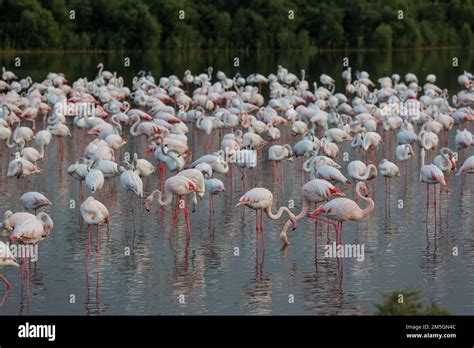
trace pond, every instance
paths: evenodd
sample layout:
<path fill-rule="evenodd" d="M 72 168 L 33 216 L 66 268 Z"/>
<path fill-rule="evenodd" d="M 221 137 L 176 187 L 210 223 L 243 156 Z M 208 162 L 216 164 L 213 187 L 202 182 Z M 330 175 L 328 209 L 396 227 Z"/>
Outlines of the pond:
<path fill-rule="evenodd" d="M 54 203 L 48 210 L 55 224 L 50 236 L 38 244 L 38 261 L 30 263 L 30 274 L 23 279 L 19 268 L 1 269 L 13 285 L 0 314 L 149 315 L 261 314 L 344 315 L 374 313 L 374 304 L 382 302 L 384 293 L 411 287 L 422 289 L 425 300 L 432 299 L 457 314 L 474 314 L 474 221 L 473 214 L 474 176 L 449 177 L 449 193 L 439 197 L 436 224 L 432 207 L 426 216 L 425 186 L 419 182 L 419 156 L 409 162 L 407 179 L 402 176 L 392 181 L 390 200 L 386 202 L 384 178 L 380 176 L 369 183 L 370 196 L 374 198 L 376 207 L 369 217 L 359 222 L 349 222 L 344 225 L 344 243 L 364 245 L 365 255 L 363 262 L 351 257 L 343 260 L 324 257 L 324 245 L 335 241 L 333 229 L 328 234 L 326 225 L 320 225 L 318 239 L 315 245 L 313 219 L 302 219 L 297 230 L 288 234 L 292 245 L 284 248 L 278 237 L 285 221 L 263 219 L 267 248 L 256 248 L 255 231 L 255 211 L 235 205 L 244 192 L 240 175 L 235 169 L 233 176 L 217 175 L 226 185 L 225 194 L 215 197 L 215 216 L 210 216 L 208 195 L 199 203 L 196 212 L 190 214 L 191 238 L 186 240 L 186 226 L 181 212 L 174 236 L 168 241 L 173 205 L 161 209 L 155 205 L 148 214 L 139 198 L 126 193 L 116 178 L 105 184 L 100 199 L 111 211 L 110 239 L 102 226 L 99 235 L 100 255 L 96 254 L 94 232 L 91 257 L 87 259 L 87 227 L 80 223 L 79 183 L 67 174 L 66 167 L 80 157 L 84 148 L 95 137 L 69 124 L 73 136 L 65 139 L 63 152 L 56 139 L 46 148 L 46 161 L 40 164 L 43 174 L 31 176 L 30 189 L 44 193 Z M 437 84 L 455 94 L 459 88 L 456 77 L 465 69 L 472 69 L 472 52 L 446 49 L 421 51 L 365 52 L 200 52 L 185 55 L 174 52 L 41 53 L 0 53 L 1 63 L 21 77 L 30 76 L 36 81 L 44 78 L 49 71 L 65 73 L 70 82 L 80 77 L 95 78 L 97 63 L 103 62 L 107 70 L 116 71 L 131 87 L 131 79 L 141 70 L 151 71 L 155 77 L 174 74 L 181 78 L 188 68 L 196 75 L 211 66 L 232 76 L 239 71 L 245 76 L 255 71 L 267 75 L 282 65 L 298 75 L 305 68 L 307 78 L 311 83 L 324 73 L 334 76 L 341 91 L 342 59 L 348 56 L 351 68 L 368 71 L 373 81 L 396 72 L 403 77 L 408 71 L 417 74 L 421 82 L 429 72 L 437 75 Z M 267 188 L 274 193 L 274 207 L 294 202 L 294 211 L 299 212 L 301 207 L 301 187 L 307 180 L 302 171 L 300 159 L 282 164 L 283 179 L 278 179 L 277 170 L 264 149 L 258 153 L 258 167 L 248 172 L 244 189 L 260 186 Z M 6 177 L 11 151 L 0 143 L 0 211 L 20 211 L 21 180 Z M 219 148 L 222 135 L 216 130 L 208 137 L 190 125 L 189 144 L 194 159 Z M 384 145 L 378 148 L 377 161 L 385 157 L 395 162 L 396 133 L 390 132 L 384 135 Z M 127 128 L 124 133 L 128 143 L 121 152 L 145 154 L 146 144 L 143 139 L 130 136 Z M 294 144 L 299 138 L 291 136 L 288 127 L 281 126 L 282 138 L 278 143 Z M 159 174 L 144 179 L 145 192 L 149 193 L 158 186 Z M 352 150 L 348 142 L 339 149 L 347 153 L 349 161 L 363 158 L 363 154 Z M 453 149 L 456 125 L 450 132 L 439 136 Z M 354 198 L 354 186 L 348 184 L 342 188 L 350 198 Z M 14 57 L 21 57 L 21 68 L 14 68 Z M 339 159 L 345 173 L 348 162 Z M 130 66 L 124 66 L 124 57 L 130 58 Z M 453 247 L 458 247 L 459 256 L 453 256 Z M 462 156 L 473 155 L 472 149 L 468 149 Z M 453 66 L 453 57 L 458 57 L 458 66 Z M 239 57 L 239 67 L 234 66 L 235 57 Z M 472 122 L 467 128 L 474 132 Z"/>

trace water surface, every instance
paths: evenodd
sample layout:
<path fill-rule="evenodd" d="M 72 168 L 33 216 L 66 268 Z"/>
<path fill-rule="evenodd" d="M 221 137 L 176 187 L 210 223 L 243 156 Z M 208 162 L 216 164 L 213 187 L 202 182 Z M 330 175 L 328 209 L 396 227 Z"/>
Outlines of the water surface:
<path fill-rule="evenodd" d="M 86 143 L 95 138 L 76 128 L 65 142 L 65 151 L 61 153 L 56 140 L 47 148 L 47 161 L 41 165 L 45 174 L 31 177 L 30 189 L 45 193 L 54 203 L 50 210 L 55 226 L 50 237 L 39 243 L 39 261 L 31 264 L 29 284 L 22 282 L 20 269 L 3 269 L 13 285 L 0 314 L 77 314 L 81 315 L 142 314 L 350 314 L 373 313 L 375 303 L 381 302 L 383 293 L 410 287 L 423 289 L 425 299 L 433 299 L 457 314 L 474 314 L 474 277 L 471 271 L 474 265 L 473 214 L 474 176 L 449 177 L 449 196 L 443 193 L 435 226 L 433 210 L 425 214 L 425 186 L 418 182 L 419 164 L 417 160 L 410 161 L 407 182 L 402 178 L 392 181 L 390 202 L 386 204 L 384 180 L 380 177 L 369 184 L 371 195 L 375 197 L 376 207 L 370 217 L 358 223 L 348 222 L 344 227 L 344 242 L 365 244 L 365 260 L 345 259 L 342 272 L 336 259 L 323 258 L 323 245 L 334 241 L 334 231 L 330 232 L 328 242 L 326 225 L 320 228 L 316 247 L 313 220 L 303 219 L 296 231 L 289 234 L 292 245 L 284 249 L 278 237 L 284 221 L 263 220 L 267 243 L 266 251 L 255 247 L 255 211 L 234 206 L 243 192 L 240 175 L 220 176 L 227 188 L 225 195 L 216 198 L 216 219 L 209 219 L 209 204 L 207 196 L 191 216 L 192 238 L 186 243 L 186 229 L 182 213 L 171 243 L 168 239 L 172 208 L 153 208 L 151 214 L 144 211 L 138 199 L 123 191 L 117 178 L 107 183 L 100 198 L 111 212 L 110 240 L 102 228 L 99 236 L 100 257 L 93 251 L 87 263 L 87 227 L 79 224 L 79 185 L 64 170 L 81 155 Z M 454 92 L 458 87 L 456 80 L 459 73 L 472 67 L 472 55 L 458 50 L 435 51 L 365 52 L 310 54 L 269 52 L 262 54 L 251 52 L 234 54 L 200 52 L 190 55 L 170 53 L 121 54 L 56 53 L 0 54 L 3 64 L 14 70 L 20 78 L 29 75 L 36 80 L 44 78 L 49 71 L 64 72 L 70 81 L 86 75 L 90 80 L 95 76 L 97 63 L 104 62 L 107 69 L 124 76 L 127 86 L 139 70 L 151 71 L 155 76 L 175 74 L 181 77 L 188 67 L 195 75 L 211 65 L 232 77 L 238 70 L 245 76 L 255 71 L 265 74 L 275 71 L 279 63 L 295 73 L 305 68 L 307 77 L 311 82 L 323 72 L 340 79 L 343 57 L 348 56 L 353 69 L 367 70 L 373 79 L 396 72 L 403 76 L 407 72 L 417 73 L 420 79 L 430 72 L 438 75 L 438 84 Z M 268 154 L 264 150 L 258 157 L 259 167 L 249 173 L 245 188 L 262 186 L 272 190 L 278 205 L 294 200 L 296 212 L 300 210 L 300 187 L 305 181 L 299 160 L 283 163 L 284 185 L 277 178 L 277 170 L 266 158 Z M 1 145 L 0 170 L 0 211 L 20 209 L 21 182 L 6 177 L 8 163 L 12 158 L 5 146 Z M 189 139 L 194 159 L 219 147 L 221 134 L 214 132 L 209 140 L 204 141 L 203 134 L 191 127 Z M 377 160 L 386 157 L 394 161 L 395 132 L 384 136 L 385 145 L 378 150 Z M 128 129 L 124 134 L 129 142 L 122 151 L 144 153 L 145 141 L 128 136 Z M 149 194 L 158 184 L 158 174 L 145 180 L 145 191 Z M 294 143 L 298 141 L 283 126 L 281 143 Z M 347 143 L 340 150 L 349 152 L 349 160 L 362 159 L 365 155 L 352 151 Z M 454 148 L 454 130 L 439 137 Z M 21 57 L 22 69 L 12 68 L 15 56 Z M 131 67 L 124 67 L 122 59 L 127 56 L 131 58 Z M 233 67 L 234 56 L 240 56 L 240 68 Z M 459 67 L 451 66 L 453 56 L 459 57 Z M 353 187 L 347 186 L 344 191 L 353 199 Z M 459 256 L 452 256 L 453 247 L 459 248 Z M 403 209 L 398 208 L 399 199 L 403 201 Z M 180 295 L 184 295 L 184 303 L 179 303 Z M 71 295 L 75 295 L 75 303 L 70 302 Z M 290 295 L 294 295 L 294 303 L 289 302 Z M 464 155 L 473 155 L 470 148 Z"/>

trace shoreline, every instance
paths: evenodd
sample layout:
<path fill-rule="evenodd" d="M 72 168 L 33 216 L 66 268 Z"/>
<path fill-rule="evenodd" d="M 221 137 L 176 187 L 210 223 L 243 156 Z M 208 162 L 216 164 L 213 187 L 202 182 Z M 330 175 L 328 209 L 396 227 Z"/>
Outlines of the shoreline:
<path fill-rule="evenodd" d="M 272 48 L 256 49 L 250 48 L 240 49 L 236 48 L 228 49 L 190 49 L 184 50 L 162 49 L 129 50 L 127 49 L 14 49 L 0 50 L 0 55 L 12 55 L 17 53 L 24 54 L 37 54 L 41 53 L 54 54 L 77 53 L 88 54 L 105 54 L 121 52 L 122 53 L 167 53 L 171 52 L 178 53 L 194 53 L 198 52 L 232 53 L 239 52 L 259 54 L 267 52 L 307 52 L 311 54 L 328 53 L 353 52 L 383 52 L 387 53 L 392 52 L 419 51 L 461 49 L 468 51 L 474 51 L 474 47 L 468 48 L 458 45 L 454 46 L 426 46 L 414 48 L 396 48 L 388 49 L 366 48 L 320 48 L 312 47 L 304 49 L 276 49 Z"/>

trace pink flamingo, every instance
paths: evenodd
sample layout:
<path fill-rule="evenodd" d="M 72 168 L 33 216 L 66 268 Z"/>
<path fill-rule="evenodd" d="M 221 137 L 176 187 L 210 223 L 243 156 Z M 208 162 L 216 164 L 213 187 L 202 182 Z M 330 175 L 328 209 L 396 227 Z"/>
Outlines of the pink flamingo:
<path fill-rule="evenodd" d="M 344 196 L 345 194 L 338 188 L 333 185 L 329 182 L 325 180 L 321 179 L 314 179 L 304 184 L 301 188 L 302 199 L 303 203 L 301 212 L 294 217 L 297 221 L 305 217 L 309 208 L 310 203 L 318 203 L 329 200 L 332 195 Z M 288 220 L 285 224 L 283 229 L 280 235 L 280 239 L 284 242 L 285 246 L 290 244 L 287 237 L 287 231 L 292 221 Z M 317 221 L 315 221 L 315 233 L 317 233 Z"/>
<path fill-rule="evenodd" d="M 173 195 L 179 197 L 176 201 L 175 210 L 173 216 L 173 222 L 170 231 L 169 238 L 170 238 L 178 215 L 178 211 L 181 197 L 189 194 L 195 192 L 199 193 L 203 192 L 203 188 L 202 188 L 191 180 L 185 176 L 176 175 L 167 179 L 164 184 L 164 188 L 166 195 L 166 199 L 162 201 L 162 192 L 158 190 L 153 191 L 146 199 L 144 207 L 149 212 L 156 193 L 158 196 L 158 202 L 160 206 L 168 205 L 172 202 Z M 190 228 L 188 211 L 186 206 L 185 212 L 185 216 L 187 227 L 187 238 L 191 237 L 190 236 Z"/>
<path fill-rule="evenodd" d="M 215 214 L 214 213 L 214 200 L 213 196 L 215 195 L 219 195 L 226 190 L 223 182 L 222 181 L 218 179 L 213 178 L 206 181 L 206 190 L 209 194 L 210 208 L 210 216 Z"/>
<path fill-rule="evenodd" d="M 263 245 L 265 249 L 265 239 L 263 229 L 263 211 L 267 216 L 267 217 L 273 220 L 277 220 L 282 216 L 283 212 L 287 212 L 291 221 L 293 224 L 293 229 L 296 229 L 297 225 L 297 221 L 295 216 L 288 208 L 283 206 L 279 208 L 276 214 L 273 214 L 272 209 L 273 198 L 273 194 L 268 189 L 257 187 L 250 190 L 243 195 L 239 200 L 236 207 L 240 205 L 247 206 L 252 209 L 256 210 L 256 235 L 257 247 L 258 245 L 258 231 L 260 230 L 262 238 Z M 258 213 L 260 210 L 260 227 L 258 221 Z"/>
<path fill-rule="evenodd" d="M 365 182 L 358 182 L 356 186 L 356 194 L 358 199 L 362 200 L 367 204 L 366 208 L 362 209 L 359 206 L 355 201 L 344 197 L 334 199 L 316 209 L 313 213 L 308 214 L 307 217 L 328 223 L 334 226 L 336 231 L 336 240 L 339 233 L 340 239 L 340 244 L 342 244 L 342 235 L 343 223 L 349 220 L 358 221 L 369 215 L 374 210 L 375 204 L 371 198 L 368 198 L 368 189 Z M 324 215 L 330 219 L 337 221 L 337 223 L 322 219 L 319 215 Z M 360 194 L 363 189 L 364 195 Z"/>
<path fill-rule="evenodd" d="M 395 163 L 391 162 L 384 158 L 379 162 L 378 166 L 380 174 L 385 177 L 385 192 L 386 196 L 385 201 L 387 207 L 387 203 L 389 203 L 390 199 L 391 189 L 391 182 L 392 178 L 401 176 L 400 175 L 400 171 L 398 167 Z M 391 206 L 389 205 L 388 205 L 389 208 Z"/>
<path fill-rule="evenodd" d="M 427 184 L 426 189 L 426 208 L 428 213 L 429 203 L 429 185 L 432 184 L 434 185 L 434 200 L 435 220 L 436 222 L 436 184 L 440 183 L 444 187 L 446 183 L 443 172 L 436 165 L 432 164 L 425 164 L 425 150 L 426 149 L 422 148 L 421 153 L 421 162 L 420 177 L 420 181 Z"/>
<path fill-rule="evenodd" d="M 104 204 L 94 198 L 95 197 L 90 196 L 81 204 L 80 209 L 81 214 L 82 218 L 88 226 L 88 256 L 90 253 L 90 237 L 91 225 L 96 225 L 96 236 L 97 240 L 96 251 L 99 252 L 99 240 L 98 236 L 100 224 L 107 224 L 107 233 L 109 233 L 109 214 L 108 210 Z"/>

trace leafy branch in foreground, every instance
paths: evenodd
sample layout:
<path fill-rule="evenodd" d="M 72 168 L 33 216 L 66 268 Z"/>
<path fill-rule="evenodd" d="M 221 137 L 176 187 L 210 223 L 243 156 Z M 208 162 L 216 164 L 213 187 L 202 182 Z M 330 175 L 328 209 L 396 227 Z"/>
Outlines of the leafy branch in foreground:
<path fill-rule="evenodd" d="M 421 294 L 421 290 L 415 289 L 405 289 L 405 290 L 389 292 L 384 295 L 384 302 L 380 304 L 374 304 L 377 309 L 375 313 L 377 315 L 451 315 L 450 311 L 432 300 L 428 303 L 423 303 Z"/>

